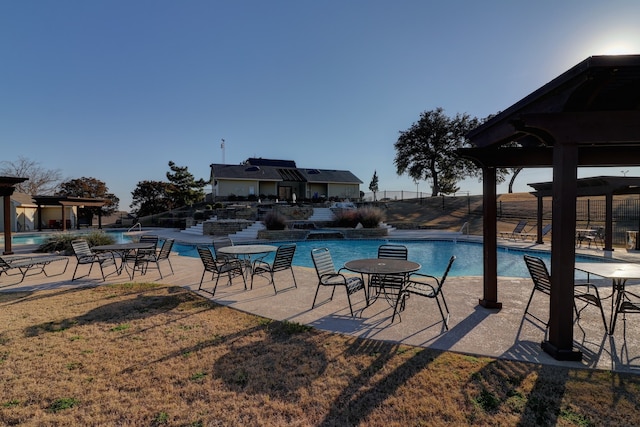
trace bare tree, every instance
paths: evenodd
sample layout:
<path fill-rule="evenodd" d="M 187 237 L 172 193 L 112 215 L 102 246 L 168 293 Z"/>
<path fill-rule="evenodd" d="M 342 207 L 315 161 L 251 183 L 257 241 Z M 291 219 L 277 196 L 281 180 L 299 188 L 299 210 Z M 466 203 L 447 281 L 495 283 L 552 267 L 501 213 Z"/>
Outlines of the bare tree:
<path fill-rule="evenodd" d="M 28 180 L 15 185 L 16 191 L 31 195 L 51 195 L 55 193 L 61 181 L 62 177 L 60 170 L 53 170 L 45 169 L 37 162 L 24 157 L 20 156 L 16 162 L 4 161 L 0 162 L 0 175 L 28 178 Z"/>

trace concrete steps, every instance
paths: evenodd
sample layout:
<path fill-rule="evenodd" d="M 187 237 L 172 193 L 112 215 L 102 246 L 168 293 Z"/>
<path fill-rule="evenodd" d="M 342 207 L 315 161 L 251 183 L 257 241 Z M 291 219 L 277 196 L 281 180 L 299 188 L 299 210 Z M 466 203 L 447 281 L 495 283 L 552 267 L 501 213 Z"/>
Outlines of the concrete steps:
<path fill-rule="evenodd" d="M 228 236 L 235 242 L 240 241 L 246 241 L 257 240 L 258 236 L 258 231 L 261 230 L 266 229 L 265 225 L 261 221 L 257 221 L 248 227 L 242 230 Z"/>

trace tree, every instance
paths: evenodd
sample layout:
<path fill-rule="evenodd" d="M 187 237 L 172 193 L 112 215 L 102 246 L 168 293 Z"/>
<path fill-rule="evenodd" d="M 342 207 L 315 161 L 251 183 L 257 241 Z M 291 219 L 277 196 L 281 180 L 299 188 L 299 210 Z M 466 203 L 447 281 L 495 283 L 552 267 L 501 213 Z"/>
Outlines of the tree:
<path fill-rule="evenodd" d="M 166 176 L 169 181 L 169 186 L 167 189 L 167 193 L 170 200 L 172 208 L 184 206 L 189 206 L 200 201 L 204 200 L 205 195 L 203 189 L 208 182 L 203 179 L 196 180 L 186 167 L 180 167 L 170 160 L 168 164 L 172 172 L 167 172 Z"/>
<path fill-rule="evenodd" d="M 50 195 L 54 194 L 62 178 L 60 170 L 50 170 L 42 168 L 39 163 L 20 156 L 16 162 L 4 161 L 0 162 L 0 175 L 20 177 L 28 178 L 28 180 L 15 185 L 16 191 L 34 196 L 35 195 Z"/>
<path fill-rule="evenodd" d="M 442 108 L 421 113 L 419 121 L 415 123 L 406 131 L 401 131 L 397 141 L 394 145 L 396 152 L 395 163 L 398 175 L 406 173 L 415 180 L 425 180 L 430 179 L 432 183 L 432 196 L 436 196 L 441 193 L 448 194 L 458 190 L 457 182 L 468 176 L 478 176 L 478 169 L 469 161 L 460 157 L 455 150 L 469 145 L 465 135 L 479 124 L 479 120 L 466 114 L 458 114 L 453 118 L 446 117 Z"/>
<path fill-rule="evenodd" d="M 119 204 L 119 198 L 109 191 L 105 183 L 95 178 L 82 177 L 78 179 L 73 179 L 62 183 L 57 194 L 62 196 L 90 198 L 105 199 L 106 203 L 102 208 L 84 208 L 79 211 L 79 215 L 91 220 L 93 215 L 101 213 L 108 216 L 118 210 Z"/>
<path fill-rule="evenodd" d="M 171 204 L 168 194 L 169 183 L 158 181 L 153 181 L 145 180 L 138 183 L 135 190 L 132 193 L 132 202 L 130 206 L 138 217 L 156 214 L 170 210 Z"/>
<path fill-rule="evenodd" d="M 376 194 L 379 190 L 378 183 L 379 181 L 376 170 L 374 170 L 374 173 L 372 177 L 371 181 L 369 185 L 369 190 L 373 192 L 373 200 L 375 201 L 377 200 L 376 195 Z"/>
<path fill-rule="evenodd" d="M 508 193 L 513 193 L 513 186 L 516 178 L 518 174 L 522 171 L 523 167 L 519 167 L 517 168 L 511 168 L 512 174 L 508 186 Z"/>

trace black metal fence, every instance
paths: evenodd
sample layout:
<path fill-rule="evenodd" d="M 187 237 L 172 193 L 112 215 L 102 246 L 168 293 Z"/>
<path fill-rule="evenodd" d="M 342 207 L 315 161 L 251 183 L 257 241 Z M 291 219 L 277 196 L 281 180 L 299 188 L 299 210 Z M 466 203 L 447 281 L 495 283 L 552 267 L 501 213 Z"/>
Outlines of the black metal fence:
<path fill-rule="evenodd" d="M 637 231 L 640 227 L 640 199 L 633 197 L 619 197 L 612 201 L 613 245 L 625 245 L 627 240 L 627 231 Z M 576 221 L 578 227 L 585 227 L 604 226 L 606 219 L 606 202 L 604 198 L 591 199 L 587 198 L 579 198 L 576 203 Z M 537 200 L 528 200 L 526 201 L 498 202 L 498 217 L 502 219 L 523 219 L 537 221 Z M 542 217 L 544 223 L 552 222 L 552 208 L 551 200 L 544 198 Z"/>

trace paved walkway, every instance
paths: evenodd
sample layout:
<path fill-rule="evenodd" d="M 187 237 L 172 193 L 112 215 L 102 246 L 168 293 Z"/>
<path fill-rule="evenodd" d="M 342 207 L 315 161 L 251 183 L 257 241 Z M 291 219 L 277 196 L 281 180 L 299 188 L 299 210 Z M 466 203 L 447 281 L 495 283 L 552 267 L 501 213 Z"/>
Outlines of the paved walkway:
<path fill-rule="evenodd" d="M 606 335 L 598 309 L 588 306 L 574 326 L 574 346 L 584 354 L 582 362 L 558 362 L 542 351 L 539 344 L 545 339 L 545 327 L 532 317 L 522 315 L 532 288 L 530 279 L 499 277 L 499 299 L 503 304 L 501 311 L 482 308 L 477 302 L 482 296 L 482 277 L 449 277 L 444 288 L 451 314 L 448 332 L 444 328 L 435 301 L 416 297 L 410 298 L 400 319 L 391 322 L 393 307 L 382 297 L 367 307 L 363 292 L 352 295 L 356 317 L 351 317 L 345 294 L 339 288 L 331 302 L 329 289 L 320 288 L 317 307 L 311 308 L 317 283 L 315 271 L 309 268 L 295 267 L 296 289 L 289 271 L 276 274 L 277 295 L 265 278 L 257 277 L 252 290 L 245 290 L 240 278 L 235 279 L 232 285 L 220 284 L 213 299 L 218 303 L 268 318 L 308 324 L 320 329 L 361 337 L 478 355 L 547 364 L 640 373 L 640 316 L 629 315 L 626 322 L 620 319 L 613 336 Z M 196 291 L 203 271 L 199 258 L 172 256 L 171 261 L 176 274 L 167 276 L 169 268 L 163 263 L 161 268 L 165 276 L 162 280 L 156 270 L 151 270 L 144 276 L 137 276 L 134 280 L 179 285 Z M 6 286 L 9 282 L 4 275 L 0 280 L 0 289 L 4 291 L 54 289 L 73 286 L 93 286 L 102 284 L 99 272 L 94 271 L 90 278 L 70 282 L 76 262 L 72 260 L 65 275 L 50 278 L 40 275 L 27 279 L 18 286 Z M 212 238 L 188 235 L 170 230 L 153 230 L 164 238 L 172 237 L 184 243 L 210 243 Z M 548 297 L 537 292 L 530 310 L 543 319 L 548 317 Z M 637 254 L 621 249 L 614 252 L 615 257 L 638 260 Z M 522 242 L 502 242 L 511 246 L 540 249 L 540 245 Z M 599 281 L 601 296 L 611 295 L 610 282 Z M 434 232 L 412 232 L 412 238 L 434 238 Z M 595 249 L 579 251 L 608 258 L 614 255 Z M 107 278 L 108 283 L 122 282 L 127 276 Z M 203 286 L 209 290 L 213 284 L 207 275 Z M 610 303 L 605 302 L 605 315 L 610 311 Z M 404 240 L 409 233 L 401 233 Z M 200 292 L 202 296 L 211 297 L 206 293 Z M 459 240 L 467 237 L 458 235 Z"/>

